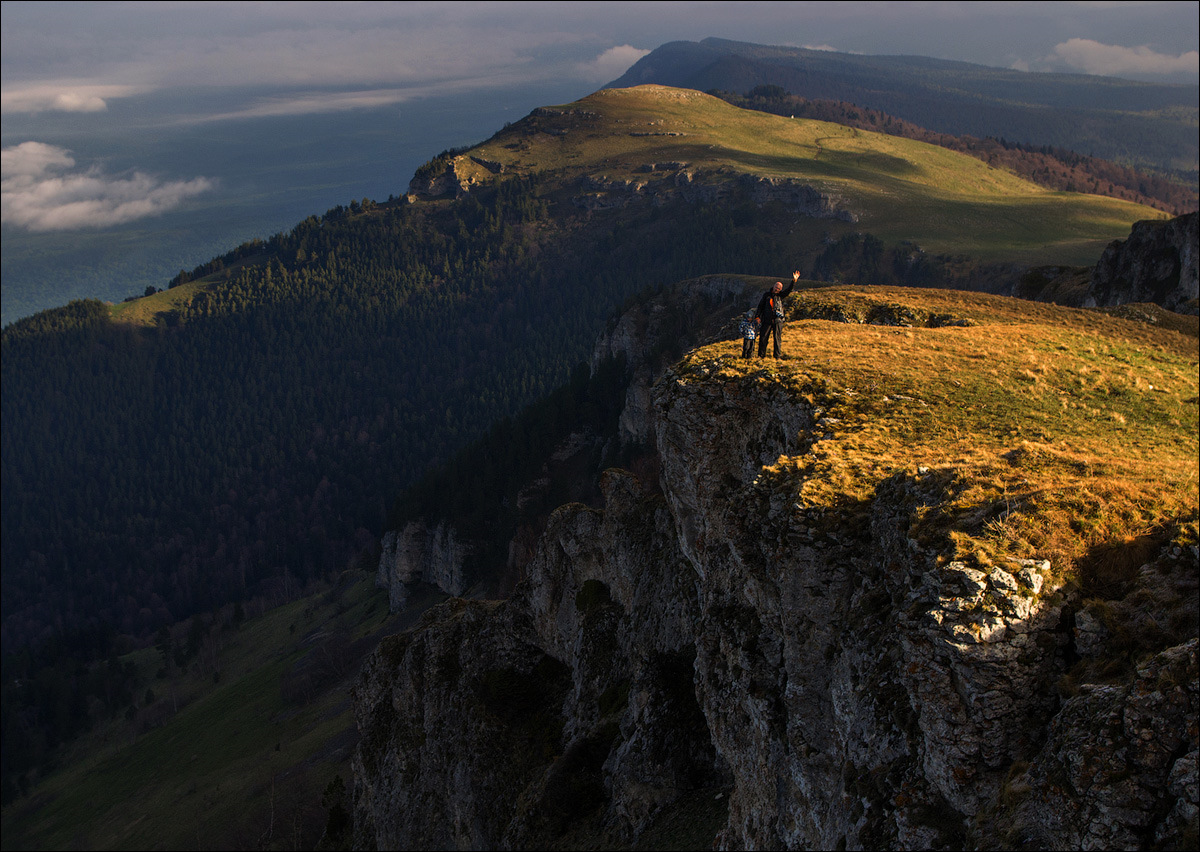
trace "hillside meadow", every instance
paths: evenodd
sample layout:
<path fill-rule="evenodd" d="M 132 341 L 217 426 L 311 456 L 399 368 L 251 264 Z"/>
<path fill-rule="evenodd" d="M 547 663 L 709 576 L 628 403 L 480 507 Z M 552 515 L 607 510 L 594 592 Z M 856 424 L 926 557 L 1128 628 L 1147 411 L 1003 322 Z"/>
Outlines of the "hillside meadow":
<path fill-rule="evenodd" d="M 456 159 L 456 169 L 463 180 L 484 183 L 514 175 L 596 175 L 608 180 L 649 181 L 647 166 L 664 163 L 684 171 L 719 170 L 801 181 L 843 202 L 858 217 L 854 227 L 888 241 L 910 241 L 927 252 L 966 255 L 988 261 L 1040 264 L 1092 264 L 1109 241 L 1125 237 L 1134 221 L 1166 217 L 1153 208 L 1101 196 L 1053 191 L 971 157 L 927 143 L 810 119 L 797 119 L 744 110 L 701 92 L 649 85 L 626 89 L 606 89 L 574 103 L 539 110 Z"/>
<path fill-rule="evenodd" d="M 106 848 L 131 849 L 314 848 L 327 827 L 338 778 L 344 787 L 346 807 L 352 784 L 348 759 L 357 736 L 348 692 L 363 657 L 383 635 L 408 627 L 425 608 L 445 597 L 432 590 L 416 595 L 409 612 L 395 618 L 388 613 L 386 595 L 374 588 L 370 575 L 348 572 L 332 584 L 317 584 L 309 594 L 240 623 L 213 626 L 204 653 L 184 670 L 164 669 L 160 653 L 154 647 L 135 652 L 121 660 L 138 668 L 138 701 L 126 716 L 101 723 L 65 750 L 28 796 L 4 807 L 3 849 Z"/>

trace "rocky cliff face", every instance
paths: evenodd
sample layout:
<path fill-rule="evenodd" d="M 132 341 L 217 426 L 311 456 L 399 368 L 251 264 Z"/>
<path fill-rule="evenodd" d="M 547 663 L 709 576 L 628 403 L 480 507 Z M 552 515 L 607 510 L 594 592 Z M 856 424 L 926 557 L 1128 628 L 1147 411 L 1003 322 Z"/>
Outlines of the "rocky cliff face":
<path fill-rule="evenodd" d="M 695 615 L 695 593 L 671 544 L 669 517 L 660 501 L 644 497 L 630 475 L 612 474 L 604 484 L 611 506 L 602 514 L 579 506 L 565 507 L 553 519 L 521 593 L 505 603 L 455 603 L 429 613 L 422 629 L 387 641 L 365 670 L 356 696 L 365 742 L 356 759 L 356 844 L 372 848 L 535 848 L 583 810 L 607 800 L 616 815 L 628 810 L 627 820 L 645 821 L 657 802 L 709 775 L 715 758 L 691 685 L 692 656 L 689 622 Z M 660 600 L 663 589 L 675 589 L 671 600 Z"/>
<path fill-rule="evenodd" d="M 380 558 L 375 586 L 388 590 L 390 611 L 397 612 L 404 611 L 412 586 L 418 582 L 428 583 L 451 595 L 462 595 L 469 586 L 464 562 L 472 552 L 471 545 L 463 541 L 454 527 L 443 523 L 431 527 L 421 522 L 408 523 L 402 530 L 388 532 L 382 537 Z"/>
<path fill-rule="evenodd" d="M 647 421 L 633 432 L 653 437 L 662 463 L 659 484 L 613 469 L 603 476 L 604 508 L 567 505 L 555 512 L 515 595 L 503 602 L 451 601 L 429 612 L 417 629 L 385 641 L 363 670 L 354 698 L 362 740 L 355 756 L 355 845 L 360 848 L 551 848 L 584 827 L 610 845 L 635 845 L 685 801 L 705 802 L 693 824 L 719 826 L 689 840 L 722 848 L 1185 848 L 1197 838 L 1197 640 L 1164 648 L 1126 680 L 1096 679 L 1067 692 L 1054 688 L 1081 657 L 1105 658 L 1123 640 L 1103 625 L 1110 609 L 1155 614 L 1197 597 L 1197 549 L 1190 540 L 1167 540 L 1146 556 L 1142 581 L 1106 602 L 1086 601 L 1048 561 L 962 562 L 950 541 L 920 536 L 915 529 L 957 487 L 954 467 L 898 471 L 865 497 L 821 501 L 806 498 L 806 487 L 822 477 L 822 454 L 839 441 L 839 413 L 856 391 L 769 368 L 752 376 L 723 372 L 721 358 L 696 357 L 667 372 L 630 400 L 649 398 Z"/>
<path fill-rule="evenodd" d="M 619 209 L 642 204 L 661 206 L 678 201 L 688 204 L 719 204 L 742 200 L 760 207 L 773 202 L 790 212 L 809 217 L 855 222 L 858 218 L 843 198 L 821 192 L 811 185 L 790 179 L 765 177 L 728 171 L 690 168 L 686 162 L 644 163 L 639 169 L 645 176 L 619 179 L 586 174 L 576 182 L 572 205 L 583 210 Z M 410 181 L 409 197 L 435 198 L 450 195 L 457 197 L 469 192 L 479 183 L 480 173 L 472 164 L 481 168 L 486 175 L 504 172 L 504 165 L 472 156 L 460 155 L 438 163 L 437 167 L 423 170 Z"/>
<path fill-rule="evenodd" d="M 1132 304 L 1155 304 L 1171 311 L 1193 315 L 1200 313 L 1200 278 L 1197 255 L 1200 250 L 1200 214 L 1195 212 L 1166 221 L 1143 221 L 1135 224 L 1128 239 L 1114 241 L 1107 247 L 1098 263 L 1092 269 L 1052 267 L 1031 270 L 1012 293 L 1026 298 L 1092 308 L 1101 308 Z"/>
<path fill-rule="evenodd" d="M 1191 213 L 1166 222 L 1144 221 L 1135 224 L 1128 240 L 1112 242 L 1093 271 L 1083 307 L 1111 306 L 1132 302 L 1150 302 L 1175 311 L 1196 313 L 1195 304 L 1200 294 L 1200 280 L 1197 255 L 1200 251 L 1200 213 Z"/>
<path fill-rule="evenodd" d="M 624 444 L 642 445 L 653 444 L 653 384 L 664 366 L 663 357 L 671 360 L 697 344 L 736 334 L 736 321 L 729 318 L 756 306 L 763 292 L 771 286 L 771 279 L 742 276 L 710 275 L 679 283 L 622 313 L 599 338 L 593 349 L 591 364 L 594 371 L 607 357 L 624 361 L 630 381 L 620 419 L 618 439 Z M 671 345 L 647 346 L 647 341 L 662 341 Z"/>
<path fill-rule="evenodd" d="M 733 333 L 729 315 L 754 305 L 771 280 L 742 276 L 710 275 L 678 283 L 620 315 L 596 342 L 591 360 L 594 371 L 608 358 L 624 362 L 630 380 L 615 439 L 625 446 L 653 446 L 654 436 L 651 421 L 653 380 L 667 362 L 692 346 Z M 453 596 L 463 595 L 482 578 L 472 576 L 466 563 L 479 549 L 469 529 L 461 529 L 445 521 L 427 523 L 419 520 L 383 535 L 376 585 L 388 591 L 391 612 L 403 612 L 415 583 L 428 583 Z M 585 453 L 604 438 L 574 433 L 548 455 L 548 467 Z M 511 543 L 507 571 L 515 576 L 527 563 L 526 544 Z M 517 502 L 534 497 L 550 486 L 547 477 L 528 483 Z M 647 340 L 662 341 L 662 345 L 647 347 Z M 494 589 L 488 589 L 482 596 L 493 596 Z"/>
<path fill-rule="evenodd" d="M 572 200 L 576 206 L 587 210 L 623 208 L 632 204 L 647 203 L 659 206 L 678 200 L 691 204 L 725 204 L 735 200 L 744 200 L 759 207 L 772 203 L 779 204 L 783 209 L 806 217 L 836 219 L 849 222 L 859 219 L 842 198 L 822 193 L 810 185 L 795 180 L 688 168 L 686 163 L 646 164 L 641 167 L 642 172 L 654 173 L 669 172 L 665 176 L 615 180 L 587 175 L 579 181 L 579 192 Z"/>

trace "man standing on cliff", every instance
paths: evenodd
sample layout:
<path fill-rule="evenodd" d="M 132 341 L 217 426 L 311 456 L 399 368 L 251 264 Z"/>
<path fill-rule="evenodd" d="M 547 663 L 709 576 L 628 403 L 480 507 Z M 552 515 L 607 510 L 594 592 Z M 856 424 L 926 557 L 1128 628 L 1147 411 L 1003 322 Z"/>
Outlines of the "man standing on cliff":
<path fill-rule="evenodd" d="M 757 313 L 760 323 L 758 354 L 760 359 L 766 356 L 768 338 L 774 337 L 773 357 L 777 359 L 781 358 L 781 337 L 784 313 L 783 299 L 792 292 L 800 276 L 799 271 L 793 271 L 793 281 L 785 287 L 779 280 L 762 296 Z"/>

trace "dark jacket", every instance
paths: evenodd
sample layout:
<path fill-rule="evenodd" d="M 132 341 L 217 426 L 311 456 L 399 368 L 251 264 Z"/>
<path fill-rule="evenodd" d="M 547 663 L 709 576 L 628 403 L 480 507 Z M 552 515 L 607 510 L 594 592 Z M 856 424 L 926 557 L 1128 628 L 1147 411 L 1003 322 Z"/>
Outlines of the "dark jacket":
<path fill-rule="evenodd" d="M 764 294 L 759 304 L 757 313 L 763 329 L 776 323 L 778 313 L 778 321 L 782 322 L 783 304 L 783 299 L 792 292 L 795 282 L 793 281 L 784 285 L 783 289 L 777 294 L 773 292 L 773 287 Z"/>

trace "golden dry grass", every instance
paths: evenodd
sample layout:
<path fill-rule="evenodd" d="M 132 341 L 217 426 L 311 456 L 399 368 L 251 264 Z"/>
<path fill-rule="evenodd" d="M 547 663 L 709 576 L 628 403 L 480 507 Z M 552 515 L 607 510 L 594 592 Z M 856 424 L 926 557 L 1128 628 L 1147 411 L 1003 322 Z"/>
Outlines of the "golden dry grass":
<path fill-rule="evenodd" d="M 1046 558 L 1063 570 L 1103 543 L 1133 539 L 1197 508 L 1198 347 L 1194 337 L 1094 312 L 955 291 L 846 287 L 810 289 L 791 297 L 792 317 L 838 311 L 853 318 L 874 311 L 890 316 L 958 318 L 970 326 L 902 327 L 792 318 L 783 335 L 784 351 L 792 356 L 780 362 L 741 361 L 739 341 L 721 342 L 692 354 L 692 362 L 728 379 L 780 382 L 800 393 L 827 382 L 828 417 L 838 420 L 808 453 L 779 459 L 773 474 L 794 480 L 802 504 L 828 506 L 869 499 L 881 482 L 898 472 L 925 469 L 942 480 L 947 500 L 918 513 L 917 537 L 952 544 L 953 556 L 986 560 L 1008 556 Z"/>

